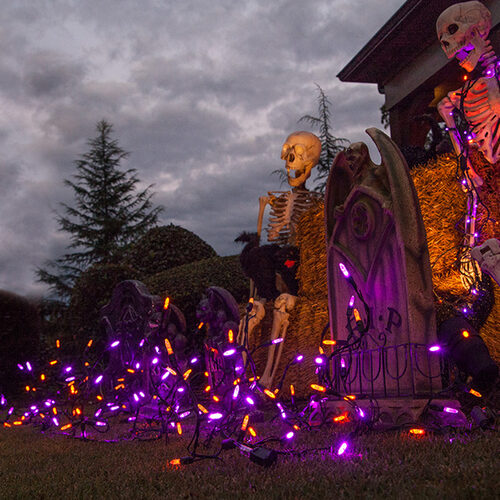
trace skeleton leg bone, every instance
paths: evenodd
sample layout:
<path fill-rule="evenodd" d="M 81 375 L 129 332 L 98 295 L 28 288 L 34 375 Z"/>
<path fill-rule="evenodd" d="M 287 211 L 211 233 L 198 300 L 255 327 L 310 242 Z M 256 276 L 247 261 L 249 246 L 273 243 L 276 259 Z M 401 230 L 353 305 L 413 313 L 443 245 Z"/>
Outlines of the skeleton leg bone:
<path fill-rule="evenodd" d="M 295 306 L 297 297 L 284 293 L 279 296 L 275 301 L 273 315 L 273 321 L 270 340 L 274 340 L 280 337 L 285 339 L 287 330 L 289 323 L 289 313 Z M 268 356 L 266 366 L 260 380 L 261 385 L 270 388 L 277 370 L 283 349 L 284 339 L 277 349 L 274 344 L 269 347 Z"/>

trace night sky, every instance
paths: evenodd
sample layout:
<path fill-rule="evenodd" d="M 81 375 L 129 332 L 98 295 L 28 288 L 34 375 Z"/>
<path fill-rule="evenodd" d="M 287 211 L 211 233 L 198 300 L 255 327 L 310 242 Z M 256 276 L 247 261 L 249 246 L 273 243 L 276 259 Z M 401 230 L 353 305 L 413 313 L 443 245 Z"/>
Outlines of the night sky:
<path fill-rule="evenodd" d="M 86 140 L 95 135 L 95 124 L 103 118 L 111 122 L 120 146 L 132 154 L 122 168 L 137 168 L 142 188 L 154 182 L 154 203 L 165 207 L 160 224 L 177 224 L 196 233 L 222 255 L 237 254 L 242 248 L 232 241 L 242 230 L 255 231 L 259 196 L 284 187 L 271 172 L 283 166 L 280 156 L 282 142 L 291 131 L 311 128 L 296 121 L 304 114 L 317 114 L 317 83 L 330 98 L 334 136 L 370 142 L 363 129 L 372 126 L 381 128 L 379 107 L 384 102 L 375 85 L 342 83 L 335 76 L 402 4 L 403 0 L 256 1 L 212 0 L 155 1 L 119 0 L 42 1 L 0 0 L 0 226 L 0 288 L 22 294 L 41 295 L 46 288 L 35 280 L 34 268 L 64 253 L 70 238 L 59 231 L 54 216 L 61 202 L 72 203 L 73 191 L 62 183 L 75 173 L 74 160 L 87 150 Z"/>

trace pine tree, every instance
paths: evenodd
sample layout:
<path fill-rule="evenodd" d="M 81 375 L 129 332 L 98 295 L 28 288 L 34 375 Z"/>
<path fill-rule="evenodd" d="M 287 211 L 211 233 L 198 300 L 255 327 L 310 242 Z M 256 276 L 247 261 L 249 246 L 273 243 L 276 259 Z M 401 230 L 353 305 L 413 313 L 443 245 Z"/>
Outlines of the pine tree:
<path fill-rule="evenodd" d="M 319 93 L 318 98 L 318 116 L 306 115 L 300 118 L 298 122 L 305 121 L 319 129 L 319 136 L 322 146 L 321 155 L 317 167 L 317 173 L 315 181 L 321 181 L 316 186 L 315 191 L 324 192 L 332 163 L 337 153 L 344 149 L 349 143 L 348 139 L 334 137 L 331 132 L 331 114 L 330 109 L 331 103 L 321 87 L 316 84 Z"/>
<path fill-rule="evenodd" d="M 94 264 L 108 264 L 118 262 L 125 248 L 145 234 L 148 230 L 156 225 L 161 207 L 152 208 L 151 197 L 151 185 L 142 191 L 136 192 L 136 185 L 139 181 L 133 168 L 123 171 L 119 169 L 121 162 L 130 155 L 118 146 L 118 141 L 111 137 L 113 126 L 103 119 L 96 126 L 97 134 L 95 138 L 88 140 L 89 151 L 75 161 L 77 172 L 74 176 L 74 180 L 64 180 L 65 184 L 73 189 L 75 198 L 74 207 L 61 202 L 63 214 L 57 214 L 57 220 L 60 230 L 71 234 L 71 244 L 67 247 L 74 250 L 55 260 L 47 262 L 46 267 L 56 270 L 52 272 L 39 267 L 36 272 L 39 281 L 46 283 L 62 298 L 69 296 L 74 282 L 83 270 Z"/>

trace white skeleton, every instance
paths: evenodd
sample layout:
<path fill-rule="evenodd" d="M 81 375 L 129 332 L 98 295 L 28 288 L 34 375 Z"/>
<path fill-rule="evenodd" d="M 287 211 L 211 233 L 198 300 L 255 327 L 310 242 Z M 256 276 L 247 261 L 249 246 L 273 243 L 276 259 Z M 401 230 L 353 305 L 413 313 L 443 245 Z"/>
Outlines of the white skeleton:
<path fill-rule="evenodd" d="M 292 191 L 273 191 L 259 198 L 259 209 L 257 233 L 261 235 L 265 209 L 268 203 L 271 207 L 268 228 L 268 241 L 277 243 L 281 245 L 296 245 L 296 229 L 301 216 L 310 208 L 320 195 L 306 189 L 305 184 L 310 175 L 313 167 L 318 163 L 321 151 L 321 142 L 315 135 L 309 132 L 300 131 L 290 134 L 282 147 L 281 158 L 286 161 L 286 166 L 288 183 L 292 187 Z M 278 338 L 285 338 L 288 326 L 289 315 L 296 303 L 296 297 L 287 293 L 283 293 L 275 299 L 271 335 L 271 340 Z M 283 341 L 276 349 L 275 345 L 270 345 L 266 366 L 260 380 L 261 385 L 269 388 L 275 376 L 281 356 L 283 345 Z M 264 301 L 254 301 L 248 326 L 248 336 L 250 337 L 253 330 L 261 321 L 264 316 Z M 240 326 L 238 340 L 239 344 L 243 342 L 244 328 L 243 320 Z"/>
<path fill-rule="evenodd" d="M 467 122 L 471 125 L 473 134 L 469 141 L 475 143 L 488 161 L 495 164 L 500 158 L 500 92 L 496 72 L 496 66 L 499 62 L 488 38 L 491 27 L 491 14 L 487 8 L 478 1 L 470 1 L 452 5 L 439 16 L 436 25 L 437 34 L 442 47 L 448 58 L 456 57 L 460 65 L 468 72 L 472 72 L 480 62 L 484 70 L 481 75 L 470 87 L 464 99 L 463 108 Z M 463 88 L 449 93 L 438 105 L 438 110 L 450 130 L 452 140 L 457 154 L 461 152 L 452 112 L 454 108 L 459 109 L 463 91 L 469 84 L 465 84 Z"/>
<path fill-rule="evenodd" d="M 498 80 L 499 61 L 488 38 L 491 27 L 491 13 L 480 1 L 468 1 L 451 6 L 441 13 L 436 23 L 437 36 L 445 53 L 449 59 L 455 57 L 463 68 L 470 73 L 481 63 L 482 69 L 481 76 L 468 82 L 460 89 L 451 92 L 438 105 L 438 109 L 448 128 L 456 154 L 463 153 L 461 145 L 467 141 L 478 148 L 492 165 L 500 159 L 500 92 Z M 465 245 L 470 248 L 475 245 L 475 227 L 477 204 L 477 190 L 484 182 L 468 162 L 468 169 L 466 181 L 468 193 L 468 212 L 465 229 Z M 452 111 L 462 108 L 472 133 L 467 137 L 459 137 Z M 474 277 L 477 267 L 467 253 L 461 257 L 461 267 L 464 285 L 468 284 L 469 277 Z"/>

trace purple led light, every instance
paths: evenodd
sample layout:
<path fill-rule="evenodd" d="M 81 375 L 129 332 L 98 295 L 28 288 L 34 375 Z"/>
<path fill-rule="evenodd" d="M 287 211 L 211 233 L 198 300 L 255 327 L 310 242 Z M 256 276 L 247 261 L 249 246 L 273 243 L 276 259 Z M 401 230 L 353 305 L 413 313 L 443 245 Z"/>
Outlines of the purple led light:
<path fill-rule="evenodd" d="M 29 370 L 27 371 L 32 371 L 32 367 L 29 361 L 26 362 L 26 368 Z"/>
<path fill-rule="evenodd" d="M 7 401 L 4 395 L 2 394 L 0 398 L 0 405 L 3 406 L 5 405 Z"/>
<path fill-rule="evenodd" d="M 477 289 L 473 288 L 471 291 L 472 294 L 477 296 L 479 293 Z"/>
<path fill-rule="evenodd" d="M 63 370 L 68 373 L 72 371 L 72 367 L 70 366 L 67 367 Z"/>
<path fill-rule="evenodd" d="M 217 413 L 213 413 L 209 414 L 208 418 L 211 420 L 217 420 L 222 418 L 223 416 L 223 414 L 216 412 Z"/>
<path fill-rule="evenodd" d="M 239 372 L 243 371 L 243 366 L 239 365 L 238 364 L 235 368 L 236 373 L 237 372 Z"/>
<path fill-rule="evenodd" d="M 135 368 L 137 371 L 140 367 L 141 366 L 139 362 L 138 362 L 135 364 Z"/>
<path fill-rule="evenodd" d="M 443 410 L 445 412 L 453 414 L 457 414 L 458 412 L 458 410 L 454 408 L 448 407 L 444 407 Z"/>
<path fill-rule="evenodd" d="M 337 455 L 340 456 L 345 452 L 348 446 L 348 444 L 347 442 L 343 442 L 339 448 L 337 452 Z"/>
<path fill-rule="evenodd" d="M 97 426 L 101 426 L 99 427 L 106 426 L 106 423 L 101 421 L 96 421 L 95 424 Z"/>
<path fill-rule="evenodd" d="M 145 340 L 144 338 L 140 341 L 139 346 L 141 348 L 144 346 Z"/>
<path fill-rule="evenodd" d="M 347 280 L 350 276 L 350 274 L 349 272 L 344 264 L 340 262 L 339 265 L 339 267 L 342 273 Z"/>
<path fill-rule="evenodd" d="M 100 408 L 94 413 L 94 417 L 97 418 L 101 415 L 102 411 L 102 408 Z"/>
<path fill-rule="evenodd" d="M 233 392 L 232 399 L 235 400 L 236 400 L 239 394 L 240 387 L 238 386 L 240 385 L 236 385 Z"/>
<path fill-rule="evenodd" d="M 305 357 L 301 354 L 300 354 L 296 356 L 295 359 L 296 362 L 301 362 L 304 358 Z"/>
<path fill-rule="evenodd" d="M 320 356 L 319 356 L 315 358 L 315 363 L 319 365 L 322 365 L 324 363 L 324 359 Z"/>
<path fill-rule="evenodd" d="M 158 346 L 154 346 L 154 348 L 157 354 L 161 353 L 160 352 L 160 350 Z"/>
<path fill-rule="evenodd" d="M 13 414 L 12 413 L 14 412 L 14 407 L 10 407 L 8 411 L 8 414 L 9 416 Z"/>
<path fill-rule="evenodd" d="M 159 361 L 160 360 L 156 357 L 154 358 L 153 359 L 151 363 L 152 365 L 156 365 Z"/>
<path fill-rule="evenodd" d="M 431 352 L 436 352 L 440 350 L 442 348 L 438 345 L 435 345 L 431 346 L 427 349 Z"/>
<path fill-rule="evenodd" d="M 362 409 L 358 407 L 357 410 L 358 413 L 361 418 L 364 418 L 365 416 L 365 414 Z"/>
<path fill-rule="evenodd" d="M 179 387 L 177 390 L 177 392 L 181 393 L 185 392 L 185 388 L 183 387 Z"/>
<path fill-rule="evenodd" d="M 17 366 L 20 370 L 24 370 L 24 366 L 23 365 L 18 363 Z"/>
<path fill-rule="evenodd" d="M 233 348 L 228 350 L 224 352 L 223 351 L 223 356 L 228 357 L 229 357 L 235 354 L 236 353 L 236 349 Z"/>
<path fill-rule="evenodd" d="M 183 419 L 190 415 L 191 412 L 190 411 L 187 411 L 183 412 L 183 413 L 179 415 L 179 419 Z"/>
<path fill-rule="evenodd" d="M 54 417 L 52 418 L 52 422 L 53 422 L 55 426 L 59 426 L 59 422 L 57 418 L 58 417 Z"/>
<path fill-rule="evenodd" d="M 143 399 L 145 396 L 144 392 L 140 391 L 139 390 L 139 394 Z"/>
<path fill-rule="evenodd" d="M 245 398 L 247 402 L 251 405 L 254 405 L 255 403 L 255 401 L 249 396 L 248 396 Z"/>
<path fill-rule="evenodd" d="M 113 348 L 117 347 L 120 343 L 120 342 L 121 341 L 117 340 L 115 341 L 112 343 L 111 343 L 110 347 Z"/>
<path fill-rule="evenodd" d="M 469 311 L 467 307 L 464 307 L 462 310 L 463 314 L 468 314 Z"/>
<path fill-rule="evenodd" d="M 273 340 L 272 339 L 272 344 L 278 344 L 284 341 L 284 339 L 282 338 L 277 338 Z"/>
<path fill-rule="evenodd" d="M 345 369 L 346 367 L 346 362 L 344 358 L 341 358 L 341 368 Z"/>
<path fill-rule="evenodd" d="M 193 357 L 190 361 L 191 364 L 195 364 L 199 361 L 198 357 Z"/>
<path fill-rule="evenodd" d="M 294 437 L 294 433 L 293 431 L 289 431 L 285 436 L 286 439 L 292 439 Z"/>
<path fill-rule="evenodd" d="M 65 380 L 65 382 L 70 382 L 75 380 L 77 378 L 74 376 L 69 376 L 71 377 L 67 377 Z"/>
<path fill-rule="evenodd" d="M 167 371 L 162 375 L 161 380 L 166 380 L 170 374 L 171 373 Z"/>
<path fill-rule="evenodd" d="M 119 409 L 120 407 L 119 405 L 115 405 L 110 407 L 110 411 L 115 411 Z"/>
<path fill-rule="evenodd" d="M 355 297 L 353 296 L 351 296 L 349 303 L 349 308 L 353 308 L 354 306 L 355 301 Z"/>
<path fill-rule="evenodd" d="M 103 377 L 103 375 L 99 375 L 94 381 L 94 384 L 98 384 L 102 381 Z"/>

